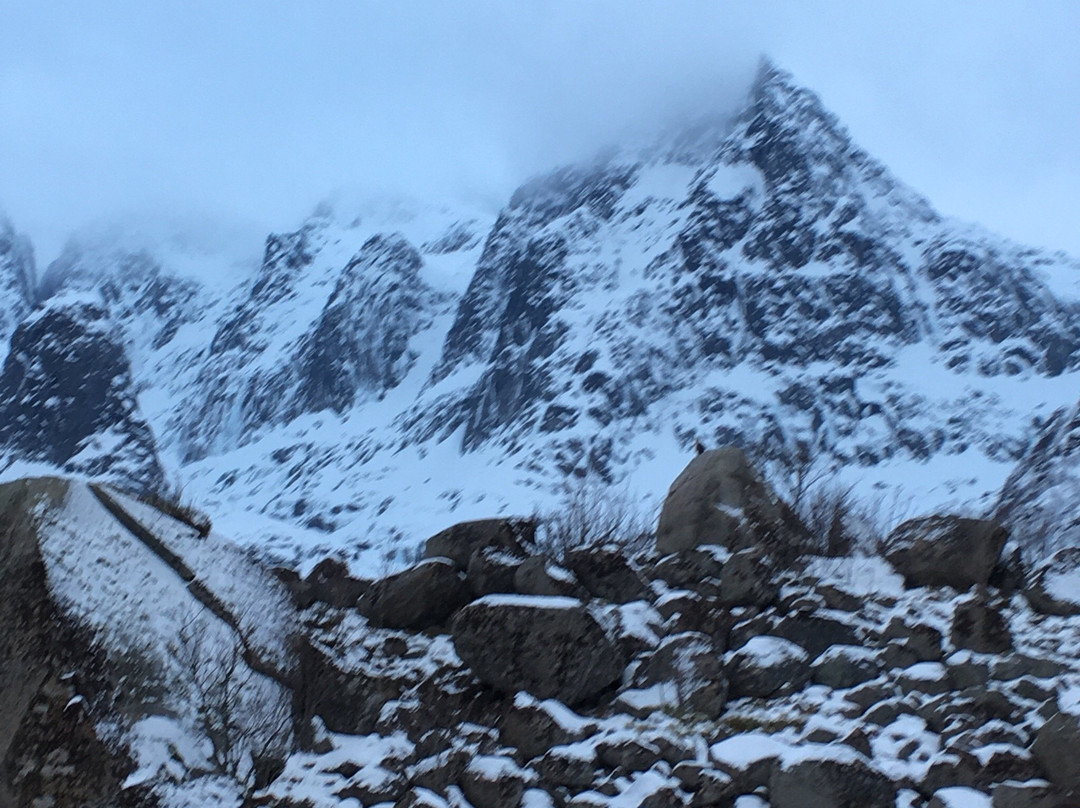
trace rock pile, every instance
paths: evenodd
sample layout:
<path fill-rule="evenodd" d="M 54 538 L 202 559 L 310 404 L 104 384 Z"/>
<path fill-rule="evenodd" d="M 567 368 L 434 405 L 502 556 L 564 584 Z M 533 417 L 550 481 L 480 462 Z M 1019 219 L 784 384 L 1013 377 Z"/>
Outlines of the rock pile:
<path fill-rule="evenodd" d="M 492 543 L 481 537 L 521 535 L 509 524 L 450 530 L 457 540 L 428 542 L 449 554 L 370 585 L 357 610 L 319 604 L 307 612 L 313 647 L 341 681 L 355 681 L 349 700 L 332 699 L 316 711 L 328 727 L 352 726 L 354 735 L 323 733 L 316 749 L 292 756 L 281 776 L 256 797 L 261 805 L 296 808 L 313 787 L 339 798 L 355 793 L 359 781 L 383 784 L 362 805 L 503 808 L 510 806 L 656 806 L 818 808 L 967 805 L 1000 808 L 1061 808 L 1080 805 L 1080 774 L 1074 762 L 1080 732 L 1080 625 L 1061 582 L 1076 570 L 1067 554 L 1030 576 L 1030 588 L 1016 594 L 991 582 L 1007 535 L 997 524 L 943 515 L 904 523 L 887 539 L 884 557 L 780 559 L 753 531 L 799 538 L 799 526 L 736 449 L 699 455 L 671 489 L 654 553 L 628 559 L 615 547 L 578 548 L 559 560 L 537 556 L 529 540 Z M 381 611 L 364 607 L 372 592 L 380 592 Z M 431 613 L 422 627 L 402 616 Z M 455 572 L 437 577 L 428 572 L 438 563 Z M 415 603 L 445 605 L 439 616 Z"/>

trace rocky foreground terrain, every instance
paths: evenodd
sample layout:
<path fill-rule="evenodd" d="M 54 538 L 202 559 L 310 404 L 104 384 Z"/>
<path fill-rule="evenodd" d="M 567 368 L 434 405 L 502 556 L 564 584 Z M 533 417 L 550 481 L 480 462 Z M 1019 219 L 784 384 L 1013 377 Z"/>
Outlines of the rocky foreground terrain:
<path fill-rule="evenodd" d="M 845 555 L 846 547 L 807 528 L 735 447 L 700 453 L 673 483 L 647 548 L 628 540 L 574 546 L 525 518 L 459 523 L 427 540 L 423 560 L 376 581 L 354 578 L 342 562 L 328 557 L 304 577 L 292 569 L 269 569 L 220 535 L 192 509 L 134 499 L 115 488 L 56 478 L 23 479 L 0 487 L 0 806 L 210 806 L 440 808 L 736 806 L 740 808 L 1076 808 L 1080 800 L 1080 555 L 1069 549 L 1030 569 L 998 523 L 943 514 L 902 523 L 871 553 Z"/>

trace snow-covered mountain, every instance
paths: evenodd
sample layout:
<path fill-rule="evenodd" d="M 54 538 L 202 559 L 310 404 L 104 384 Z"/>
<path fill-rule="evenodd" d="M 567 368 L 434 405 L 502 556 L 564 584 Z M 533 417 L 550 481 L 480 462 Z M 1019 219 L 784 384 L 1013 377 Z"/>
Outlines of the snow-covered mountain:
<path fill-rule="evenodd" d="M 68 254 L 47 269 L 37 295 L 91 295 L 86 314 L 124 348 L 132 392 L 120 420 L 147 424 L 159 466 L 74 461 L 112 427 L 99 423 L 61 451 L 36 451 L 45 438 L 8 426 L 6 456 L 41 460 L 84 474 L 108 474 L 139 486 L 176 481 L 228 531 L 287 558 L 339 547 L 363 567 L 404 552 L 450 521 L 549 506 L 567 480 L 586 479 L 656 497 L 684 464 L 694 440 L 755 446 L 759 456 L 784 457 L 800 441 L 868 497 L 900 487 L 919 512 L 950 502 L 985 509 L 1046 419 L 1075 400 L 1080 362 L 1080 265 L 1064 256 L 1019 246 L 974 226 L 947 219 L 858 146 L 814 94 L 765 64 L 740 111 L 584 165 L 563 168 L 524 184 L 496 216 L 464 206 L 394 206 L 364 211 L 321 211 L 292 233 L 270 235 L 261 266 L 223 296 L 170 269 L 167 257 L 121 251 Z M 0 283 L 12 328 L 30 306 L 28 250 L 8 226 L 0 237 Z M 5 370 L 0 394 L 16 408 L 26 395 Z M 66 407 L 86 408 L 98 400 L 75 395 Z M 89 379 L 100 369 L 89 359 L 79 366 Z"/>

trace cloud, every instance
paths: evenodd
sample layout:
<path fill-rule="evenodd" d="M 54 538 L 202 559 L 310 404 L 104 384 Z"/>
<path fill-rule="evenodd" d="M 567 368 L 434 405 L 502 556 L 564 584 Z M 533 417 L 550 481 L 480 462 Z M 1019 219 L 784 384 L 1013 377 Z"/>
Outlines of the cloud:
<path fill-rule="evenodd" d="M 315 0 L 303 3 L 195 0 L 181 5 L 126 2 L 23 4 L 7 9 L 0 35 L 0 201 L 51 257 L 69 231 L 102 217 L 192 211 L 191 216 L 233 219 L 244 233 L 292 227 L 320 199 L 341 185 L 426 195 L 465 195 L 495 206 L 530 174 L 581 157 L 625 136 L 735 104 L 763 51 L 812 88 L 850 125 L 856 139 L 944 209 L 1044 243 L 1070 247 L 1059 209 L 1080 177 L 1080 159 L 1066 118 L 1080 94 L 1068 32 L 1077 30 L 1075 6 L 1039 6 L 1040 14 L 1000 4 L 939 9 L 927 3 L 887 7 L 853 3 L 577 2 L 550 0 L 378 3 Z"/>

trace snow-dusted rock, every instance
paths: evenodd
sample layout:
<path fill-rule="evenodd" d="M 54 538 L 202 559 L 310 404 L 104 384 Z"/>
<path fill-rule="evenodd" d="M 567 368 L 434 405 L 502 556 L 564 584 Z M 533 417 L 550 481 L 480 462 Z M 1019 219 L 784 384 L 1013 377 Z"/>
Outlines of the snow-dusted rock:
<path fill-rule="evenodd" d="M 835 688 L 850 688 L 875 678 L 881 670 L 881 664 L 876 651 L 859 646 L 849 645 L 832 645 L 815 659 L 811 667 L 811 674 L 814 682 Z"/>
<path fill-rule="evenodd" d="M 1044 771 L 1047 779 L 1061 790 L 1074 796 L 1080 795 L 1080 759 L 1075 752 L 1080 746 L 1080 720 L 1074 715 L 1064 712 L 1057 712 L 1039 729 L 1031 746 L 1031 752 Z"/>
<path fill-rule="evenodd" d="M 0 456 L 5 465 L 20 459 L 32 460 L 74 473 L 110 479 L 141 490 L 158 490 L 165 478 L 157 453 L 155 438 L 138 405 L 136 387 L 125 348 L 99 296 L 72 293 L 56 296 L 17 326 L 0 380 Z"/>
<path fill-rule="evenodd" d="M 458 654 L 480 680 L 504 692 L 512 694 L 524 690 L 539 698 L 554 698 L 570 706 L 594 695 L 614 682 L 622 673 L 624 662 L 621 652 L 581 602 L 571 598 L 493 595 L 472 602 L 454 617 L 452 635 Z"/>
<path fill-rule="evenodd" d="M 576 714 L 564 705 L 552 698 L 539 701 L 524 691 L 516 695 L 507 710 L 500 726 L 500 736 L 503 742 L 518 749 L 525 759 L 531 759 L 556 746 L 570 745 L 585 738 L 596 730 L 596 722 Z"/>
<path fill-rule="evenodd" d="M 1067 548 L 1058 551 L 1046 562 L 1034 571 L 1024 593 L 1033 608 L 1042 613 L 1056 615 L 1080 615 L 1080 548 Z"/>
<path fill-rule="evenodd" d="M 995 521 L 972 519 L 944 515 L 908 520 L 893 530 L 886 540 L 885 556 L 911 586 L 949 586 L 962 591 L 977 585 L 987 583 L 1008 537 L 1008 531 Z"/>
<path fill-rule="evenodd" d="M 875 769 L 859 754 L 843 746 L 793 755 L 791 759 L 784 760 L 774 769 L 769 786 L 770 804 L 775 808 L 890 808 L 895 807 L 896 787 L 885 775 Z"/>
<path fill-rule="evenodd" d="M 727 702 L 728 684 L 722 661 L 722 652 L 716 648 L 708 636 L 693 631 L 669 636 L 649 655 L 645 658 L 634 672 L 633 685 L 639 688 L 657 687 L 663 691 L 664 703 L 669 709 L 714 720 L 720 716 Z"/>
<path fill-rule="evenodd" d="M 520 555 L 532 544 L 535 533 L 535 522 L 527 519 L 482 519 L 456 524 L 433 535 L 425 543 L 424 558 L 449 558 L 459 570 L 466 570 L 473 553 L 479 549 L 489 547 L 505 550 Z"/>
<path fill-rule="evenodd" d="M 524 595 L 547 596 L 559 596 L 587 598 L 588 594 L 571 571 L 566 569 L 543 557 L 534 556 L 525 560 L 517 569 L 514 576 L 514 587 L 517 592 Z"/>
<path fill-rule="evenodd" d="M 616 603 L 626 603 L 647 598 L 648 590 L 640 573 L 628 562 L 625 551 L 613 544 L 593 547 L 573 548 L 565 554 L 564 564 L 573 572 L 582 585 L 592 596 Z"/>
<path fill-rule="evenodd" d="M 795 643 L 778 637 L 760 636 L 753 638 L 731 655 L 727 667 L 731 696 L 739 697 L 769 698 L 798 691 L 806 684 L 810 674 L 807 653 Z"/>
<path fill-rule="evenodd" d="M 776 570 L 764 555 L 763 548 L 753 547 L 736 552 L 725 562 L 717 583 L 717 600 L 725 606 L 749 606 L 764 607 L 774 602 L 780 589 L 775 580 Z"/>

